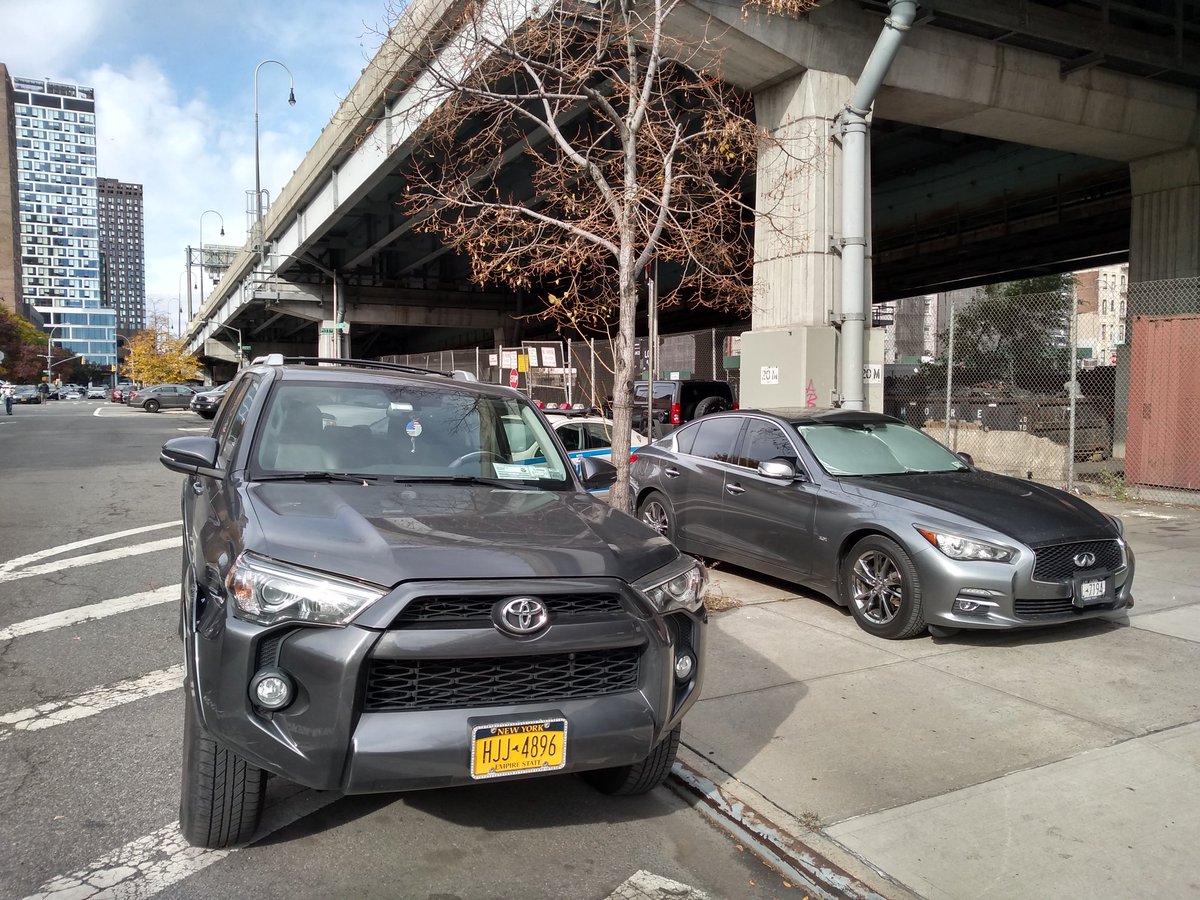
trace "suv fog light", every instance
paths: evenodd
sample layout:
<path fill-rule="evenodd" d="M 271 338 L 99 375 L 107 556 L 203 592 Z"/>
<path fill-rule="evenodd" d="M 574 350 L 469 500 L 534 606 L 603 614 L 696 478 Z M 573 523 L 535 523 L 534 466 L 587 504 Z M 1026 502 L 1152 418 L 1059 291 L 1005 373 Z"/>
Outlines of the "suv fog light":
<path fill-rule="evenodd" d="M 251 681 L 250 686 L 250 692 L 254 701 L 258 706 L 271 710 L 278 710 L 284 708 L 292 702 L 294 694 L 293 686 L 290 678 L 283 671 L 276 669 L 264 669 L 257 673 Z"/>
<path fill-rule="evenodd" d="M 689 653 L 686 652 L 676 657 L 674 667 L 676 680 L 685 681 L 689 679 L 694 671 L 695 663 L 694 657 Z"/>

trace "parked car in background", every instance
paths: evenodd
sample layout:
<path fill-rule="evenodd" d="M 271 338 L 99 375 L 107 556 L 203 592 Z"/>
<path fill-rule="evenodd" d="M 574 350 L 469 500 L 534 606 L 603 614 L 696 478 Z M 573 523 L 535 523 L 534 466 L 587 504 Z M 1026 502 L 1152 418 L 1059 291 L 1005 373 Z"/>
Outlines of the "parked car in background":
<path fill-rule="evenodd" d="M 613 424 L 610 418 L 594 414 L 591 410 L 545 410 L 546 416 L 579 471 L 581 459 L 590 457 L 611 461 Z M 647 443 L 646 437 L 633 430 L 631 437 L 630 453 Z M 593 493 L 607 493 L 608 488 L 604 488 Z"/>
<path fill-rule="evenodd" d="M 13 389 L 13 395 L 14 403 L 21 404 L 39 404 L 43 401 L 37 385 L 15 385 Z"/>
<path fill-rule="evenodd" d="M 87 388 L 86 395 L 86 399 L 104 399 L 108 393 L 108 389 L 102 385 L 92 385 Z"/>
<path fill-rule="evenodd" d="M 651 791 L 668 777 L 678 748 L 682 720 L 701 693 L 705 652 L 704 567 L 649 529 L 583 491 L 613 481 L 612 465 L 586 458 L 581 481 L 531 401 L 514 390 L 386 364 L 301 365 L 271 355 L 237 375 L 209 436 L 181 436 L 164 443 L 159 460 L 182 480 L 183 572 L 179 620 L 185 655 L 180 829 L 191 843 L 220 848 L 252 839 L 263 807 L 268 773 L 316 789 L 349 794 L 417 789 L 579 773 L 603 793 L 630 795 Z M 533 448 L 542 460 L 532 465 L 514 451 Z"/>
<path fill-rule="evenodd" d="M 127 405 L 140 407 L 149 412 L 157 412 L 164 408 L 187 408 L 197 389 L 188 386 L 176 384 L 161 384 L 149 386 L 131 391 L 125 401 Z"/>
<path fill-rule="evenodd" d="M 195 393 L 189 403 L 191 409 L 203 418 L 208 419 L 214 418 L 222 400 L 228 390 L 229 384 L 228 382 L 212 389 Z"/>
<path fill-rule="evenodd" d="M 648 400 L 650 389 L 648 381 L 636 381 L 634 387 L 633 426 L 635 430 L 656 437 L 664 436 L 683 424 L 710 413 L 737 408 L 730 382 L 718 380 L 680 379 L 654 381 L 652 406 Z M 647 426 L 647 408 L 651 408 L 651 424 Z"/>
<path fill-rule="evenodd" d="M 79 385 L 71 384 L 60 386 L 59 393 L 59 399 L 68 400 L 79 400 L 84 399 L 87 389 Z"/>
<path fill-rule="evenodd" d="M 112 389 L 109 396 L 110 402 L 119 403 L 123 403 L 125 399 L 125 389 L 121 387 L 117 387 Z"/>
<path fill-rule="evenodd" d="M 711 415 L 639 451 L 631 473 L 638 517 L 688 551 L 808 585 L 849 607 L 860 628 L 882 638 L 906 638 L 925 630 L 992 629 L 1072 622 L 1088 617 L 1121 615 L 1133 602 L 1134 555 L 1122 537 L 1121 523 L 1078 497 L 1041 484 L 985 472 L 920 431 L 889 416 L 854 410 L 755 410 Z"/>

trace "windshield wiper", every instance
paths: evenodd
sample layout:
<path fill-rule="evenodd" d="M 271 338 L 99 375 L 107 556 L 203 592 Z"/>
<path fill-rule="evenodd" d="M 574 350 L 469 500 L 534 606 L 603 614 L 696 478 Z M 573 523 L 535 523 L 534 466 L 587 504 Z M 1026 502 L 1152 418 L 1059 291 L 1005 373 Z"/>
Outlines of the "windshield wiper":
<path fill-rule="evenodd" d="M 396 476 L 391 479 L 395 483 L 406 483 L 473 484 L 489 486 L 507 489 L 520 489 L 522 485 L 496 479 L 470 475 L 442 476 L 430 475 L 428 476 Z"/>
<path fill-rule="evenodd" d="M 313 482 L 334 481 L 361 484 L 365 486 L 368 482 L 377 481 L 379 476 L 373 475 L 361 475 L 315 471 L 296 472 L 273 475 L 261 476 L 254 480 L 262 482 L 297 481 Z"/>

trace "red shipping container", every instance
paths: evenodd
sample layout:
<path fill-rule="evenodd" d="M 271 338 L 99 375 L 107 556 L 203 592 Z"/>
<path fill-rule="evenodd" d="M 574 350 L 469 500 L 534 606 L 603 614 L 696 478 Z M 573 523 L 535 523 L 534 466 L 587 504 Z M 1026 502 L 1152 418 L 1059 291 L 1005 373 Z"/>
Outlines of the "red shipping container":
<path fill-rule="evenodd" d="M 1200 358 L 1200 315 L 1146 316 L 1134 316 L 1132 336 L 1125 466 L 1125 479 L 1128 484 L 1168 487 L 1193 490 L 1200 489 Z"/>

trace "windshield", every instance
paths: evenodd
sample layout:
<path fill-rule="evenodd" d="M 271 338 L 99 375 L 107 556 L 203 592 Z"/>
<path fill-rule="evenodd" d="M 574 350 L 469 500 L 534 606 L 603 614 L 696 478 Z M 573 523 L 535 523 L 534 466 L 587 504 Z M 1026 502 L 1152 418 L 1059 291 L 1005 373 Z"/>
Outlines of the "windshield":
<path fill-rule="evenodd" d="M 917 429 L 898 423 L 875 422 L 856 424 L 817 424 L 797 425 L 796 429 L 826 471 L 831 475 L 858 476 L 961 471 L 969 468 L 949 450 Z"/>
<path fill-rule="evenodd" d="M 306 382 L 280 385 L 273 391 L 252 455 L 252 475 L 257 478 L 276 478 L 281 475 L 326 473 L 374 476 L 363 481 L 494 479 L 506 485 L 559 489 L 574 488 L 563 460 L 532 405 L 515 398 L 485 397 L 444 387 Z"/>

